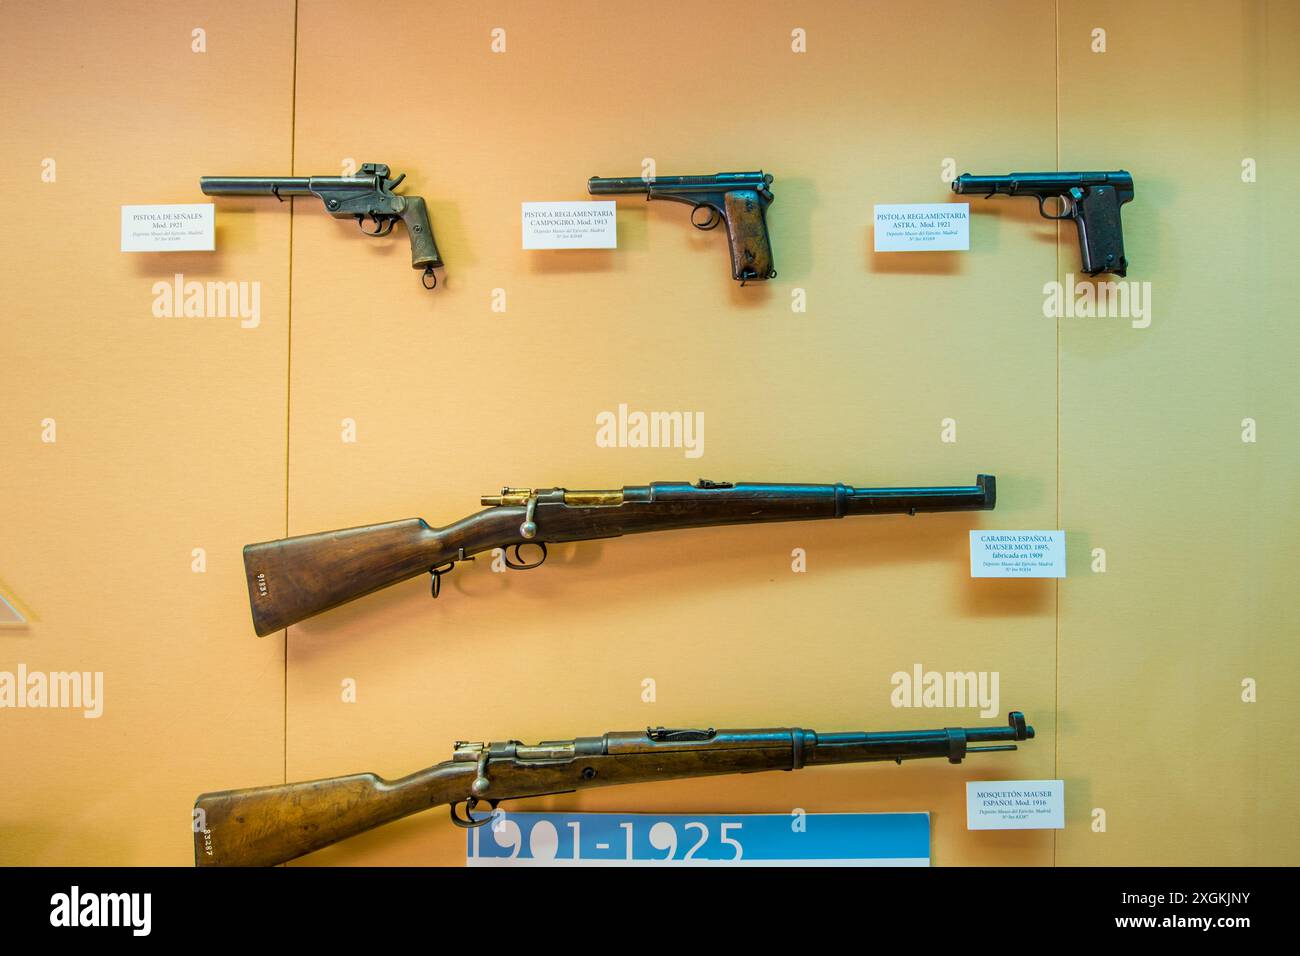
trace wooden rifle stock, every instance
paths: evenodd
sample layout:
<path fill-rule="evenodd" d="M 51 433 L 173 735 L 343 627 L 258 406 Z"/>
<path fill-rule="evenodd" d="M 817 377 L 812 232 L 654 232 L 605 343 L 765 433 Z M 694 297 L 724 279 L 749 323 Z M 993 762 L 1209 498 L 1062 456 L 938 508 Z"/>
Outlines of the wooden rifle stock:
<path fill-rule="evenodd" d="M 506 565 L 521 570 L 539 566 L 545 560 L 547 543 L 589 540 L 654 531 L 866 515 L 991 510 L 996 502 L 995 478 L 981 474 L 972 486 L 857 488 L 842 484 L 782 484 L 709 482 L 662 482 L 602 491 L 508 488 L 482 499 L 487 509 L 436 530 L 417 518 L 247 545 L 243 556 L 256 634 L 263 636 L 346 602 L 420 574 L 431 572 L 436 597 L 441 577 L 459 561 L 496 548 L 507 550 Z M 532 545 L 541 556 L 531 561 L 520 550 Z"/>
<path fill-rule="evenodd" d="M 369 773 L 305 782 L 202 794 L 195 803 L 194 838 L 196 866 L 269 866 L 282 863 L 375 827 L 463 796 L 468 768 L 443 763 L 395 781 L 388 781 Z"/>
<path fill-rule="evenodd" d="M 244 557 L 253 617 L 257 635 L 264 636 L 314 614 L 428 570 L 434 563 L 437 536 L 422 519 L 416 518 L 365 527 L 318 533 L 245 546 Z"/>
<path fill-rule="evenodd" d="M 495 810 L 502 801 L 574 792 L 591 788 L 730 774 L 797 770 L 806 767 L 939 758 L 957 764 L 971 754 L 1017 750 L 1016 743 L 1035 736 L 1022 713 L 1012 711 L 1005 726 L 905 731 L 820 733 L 791 727 L 732 730 L 651 728 L 528 745 L 515 740 L 487 743 L 457 742 L 452 759 L 391 782 L 368 773 L 321 780 L 203 794 L 195 803 L 194 834 L 196 866 L 262 866 L 282 863 L 373 828 L 438 805 L 448 805 L 452 823 L 468 828 L 486 825 L 492 816 L 473 812 L 483 803 Z"/>

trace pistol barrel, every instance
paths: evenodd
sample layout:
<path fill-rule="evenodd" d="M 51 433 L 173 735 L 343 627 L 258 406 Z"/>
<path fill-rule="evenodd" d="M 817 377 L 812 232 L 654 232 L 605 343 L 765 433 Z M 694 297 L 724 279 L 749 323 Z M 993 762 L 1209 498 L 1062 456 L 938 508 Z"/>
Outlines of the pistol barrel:
<path fill-rule="evenodd" d="M 727 191 L 750 189 L 766 191 L 774 177 L 761 171 L 720 173 L 709 175 L 657 177 L 647 180 L 641 177 L 610 178 L 594 177 L 589 179 L 588 188 L 591 195 L 609 195 L 664 192 Z"/>
<path fill-rule="evenodd" d="M 588 181 L 588 190 L 590 195 L 611 195 L 649 193 L 650 183 L 639 177 L 612 178 L 592 177 Z"/>
<path fill-rule="evenodd" d="M 310 177 L 230 177 L 212 176 L 199 178 L 201 190 L 205 195 L 218 196 L 236 196 L 259 195 L 294 196 L 310 195 Z"/>
<path fill-rule="evenodd" d="M 953 180 L 951 187 L 953 192 L 959 194 L 990 195 L 1018 195 L 1057 194 L 1064 193 L 1075 187 L 1085 187 L 1109 184 L 1120 190 L 1133 190 L 1133 176 L 1125 170 L 1109 171 L 1015 172 L 1004 175 L 979 176 L 966 173 Z"/>

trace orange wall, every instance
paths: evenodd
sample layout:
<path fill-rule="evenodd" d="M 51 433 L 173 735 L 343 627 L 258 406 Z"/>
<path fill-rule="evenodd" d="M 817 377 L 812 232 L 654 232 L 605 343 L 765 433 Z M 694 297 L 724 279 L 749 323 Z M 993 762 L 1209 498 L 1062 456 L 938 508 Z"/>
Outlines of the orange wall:
<path fill-rule="evenodd" d="M 1297 149 L 1299 15 L 1288 4 L 1047 3 L 749 3 L 744 10 L 684 3 L 567 5 L 395 3 L 359 17 L 355 3 L 45 5 L 8 12 L 0 77 L 13 127 L 0 150 L 25 227 L 0 233 L 10 312 L 3 328 L 0 589 L 30 615 L 26 628 L 0 630 L 0 668 L 104 670 L 105 716 L 1 710 L 0 758 L 25 782 L 0 792 L 0 863 L 189 863 L 188 811 L 197 792 L 365 770 L 392 776 L 447 758 L 454 739 L 551 739 L 659 724 L 880 729 L 979 724 L 977 709 L 894 709 L 889 676 L 910 669 L 998 671 L 1003 709 L 1023 708 L 1039 732 L 1019 753 L 947 764 L 840 768 L 626 788 L 531 802 L 533 807 L 656 811 L 931 810 L 935 864 L 1295 863 L 1297 774 L 1262 731 L 1295 721 L 1296 614 L 1286 597 L 1297 566 L 1295 405 L 1287 364 L 1300 340 L 1279 276 L 1294 258 L 1295 194 L 1283 176 Z M 418 515 L 443 525 L 504 484 L 598 488 L 676 479 L 842 481 L 863 485 L 968 483 L 980 470 L 999 476 L 997 512 L 710 530 L 555 547 L 545 569 L 496 575 L 486 559 L 457 569 L 435 604 L 424 579 L 408 582 L 263 640 L 252 636 L 238 550 L 249 541 Z M 1076 240 L 1022 200 L 973 200 L 971 253 L 872 254 L 872 203 L 946 201 L 946 159 L 962 171 L 1127 167 L 1138 196 L 1124 211 L 1131 279 L 1153 283 L 1153 323 L 1043 317 L 1043 284 L 1078 268 Z M 198 175 L 336 174 L 367 160 L 409 173 L 403 191 L 426 196 L 447 273 L 435 293 L 421 289 L 403 234 L 369 241 L 307 201 L 218 200 L 218 252 L 132 256 L 116 251 L 120 204 L 200 201 Z M 521 252 L 518 202 L 583 198 L 588 175 L 637 175 L 648 156 L 662 175 L 762 168 L 776 175 L 770 223 L 779 279 L 742 289 L 730 280 L 723 236 L 695 233 L 679 205 L 620 202 L 617 252 Z M 1067 828 L 1061 832 L 966 832 L 965 780 L 1057 777 L 1067 780 Z M 970 580 L 968 528 L 1066 528 L 1071 576 L 1062 582 Z M 465 837 L 437 810 L 309 856 L 304 863 L 458 864 Z M 595 414 L 619 406 L 704 412 L 706 453 L 596 447 Z M 261 323 L 153 317 L 151 286 L 174 275 L 261 283 Z M 1242 418 L 1259 419 L 1259 442 L 1240 441 Z M 807 550 L 808 573 L 791 573 L 791 549 Z M 1243 158 L 1257 159 L 1259 181 L 1241 182 Z M 807 53 L 790 52 L 792 29 L 807 31 Z M 1246 678 L 1259 680 L 1258 703 L 1240 700 Z M 1107 52 L 1090 52 L 1092 29 L 1106 29 Z M 945 418 L 957 420 L 957 442 L 939 440 Z M 1106 549 L 1107 572 L 1092 573 L 1093 548 Z"/>

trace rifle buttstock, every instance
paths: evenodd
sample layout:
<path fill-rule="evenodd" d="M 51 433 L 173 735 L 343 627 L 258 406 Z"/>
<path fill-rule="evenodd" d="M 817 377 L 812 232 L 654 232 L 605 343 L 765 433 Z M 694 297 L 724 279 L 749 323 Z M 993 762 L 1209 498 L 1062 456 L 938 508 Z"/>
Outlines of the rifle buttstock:
<path fill-rule="evenodd" d="M 196 866 L 270 866 L 283 863 L 381 825 L 459 797 L 468 785 L 464 768 L 450 768 L 445 763 L 391 782 L 370 772 L 314 781 L 202 794 L 195 802 L 194 846 Z"/>
<path fill-rule="evenodd" d="M 262 637 L 355 598 L 425 572 L 439 562 L 441 536 L 418 517 L 389 523 L 306 535 L 248 545 L 243 550 L 252 614 L 256 633 Z"/>

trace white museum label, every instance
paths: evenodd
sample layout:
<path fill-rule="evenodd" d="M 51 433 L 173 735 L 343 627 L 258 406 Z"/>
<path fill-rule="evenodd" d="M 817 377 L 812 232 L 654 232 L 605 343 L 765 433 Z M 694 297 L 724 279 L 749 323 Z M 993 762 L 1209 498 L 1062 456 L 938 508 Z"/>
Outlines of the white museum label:
<path fill-rule="evenodd" d="M 1022 531 L 970 530 L 970 548 L 971 578 L 1066 578 L 1065 532 L 1060 530 Z"/>
<path fill-rule="evenodd" d="M 1064 785 L 1062 780 L 1025 780 L 1019 781 L 967 781 L 967 830 L 1021 829 L 1064 829 Z"/>
<path fill-rule="evenodd" d="M 616 224 L 616 203 L 612 201 L 575 201 L 571 202 L 523 202 L 521 215 L 522 223 L 522 248 L 527 249 L 617 249 Z"/>
<path fill-rule="evenodd" d="M 874 250 L 878 252 L 923 251 L 969 251 L 969 203 L 936 203 L 932 204 L 875 204 Z"/>
<path fill-rule="evenodd" d="M 211 251 L 215 250 L 215 227 L 214 204 L 194 204 L 121 205 L 121 252 Z"/>

